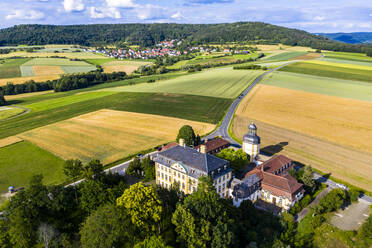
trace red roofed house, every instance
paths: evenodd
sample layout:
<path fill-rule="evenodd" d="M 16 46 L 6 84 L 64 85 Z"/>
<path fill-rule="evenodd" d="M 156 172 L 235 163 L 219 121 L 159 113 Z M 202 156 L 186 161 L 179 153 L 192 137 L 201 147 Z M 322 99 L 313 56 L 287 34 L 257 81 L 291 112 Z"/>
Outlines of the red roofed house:
<path fill-rule="evenodd" d="M 201 146 L 204 145 L 205 145 L 206 153 L 211 154 L 215 154 L 226 148 L 227 148 L 231 145 L 230 144 L 227 140 L 225 140 L 219 137 L 217 137 L 210 140 L 206 140 L 204 143 L 204 144 L 196 146 L 197 147 L 193 148 L 200 151 Z"/>
<path fill-rule="evenodd" d="M 283 155 L 277 155 L 258 166 L 254 169 L 246 174 L 246 176 L 250 175 L 255 174 L 261 179 L 261 199 L 267 202 L 272 203 L 282 208 L 287 211 L 298 201 L 303 197 L 304 192 L 303 185 L 300 183 L 288 173 L 288 170 L 294 166 L 293 161 L 287 157 Z"/>

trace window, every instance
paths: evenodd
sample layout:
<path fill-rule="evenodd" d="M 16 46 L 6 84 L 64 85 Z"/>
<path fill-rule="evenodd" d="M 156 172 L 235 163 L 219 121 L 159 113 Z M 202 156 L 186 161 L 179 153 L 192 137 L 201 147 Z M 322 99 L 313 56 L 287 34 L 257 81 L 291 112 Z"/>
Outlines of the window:
<path fill-rule="evenodd" d="M 185 187 L 185 184 L 183 182 L 182 184 L 182 188 L 184 191 Z"/>
<path fill-rule="evenodd" d="M 182 177 L 183 181 L 185 178 L 183 174 Z"/>

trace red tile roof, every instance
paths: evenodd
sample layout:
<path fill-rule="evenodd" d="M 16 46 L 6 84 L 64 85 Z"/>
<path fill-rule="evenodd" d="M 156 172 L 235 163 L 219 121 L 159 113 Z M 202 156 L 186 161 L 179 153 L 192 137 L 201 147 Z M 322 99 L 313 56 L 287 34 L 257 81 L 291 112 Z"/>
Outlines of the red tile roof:
<path fill-rule="evenodd" d="M 205 142 L 204 144 L 206 147 L 206 152 L 208 153 L 215 150 L 228 145 L 231 144 L 228 141 L 223 139 L 219 137 L 215 137 L 217 138 L 214 138 Z M 201 145 L 199 145 L 194 148 L 197 150 L 199 149 Z"/>
<path fill-rule="evenodd" d="M 160 151 L 164 151 L 173 147 L 177 146 L 179 144 L 175 142 L 171 142 L 173 143 L 170 143 L 162 147 Z"/>
<path fill-rule="evenodd" d="M 277 171 L 281 168 L 285 166 L 287 164 L 289 164 L 289 166 L 287 169 L 293 165 L 291 164 L 293 164 L 291 159 L 283 155 L 276 155 L 263 163 L 257 167 L 257 168 L 261 170 L 263 166 L 265 172 L 275 174 L 275 171 Z"/>

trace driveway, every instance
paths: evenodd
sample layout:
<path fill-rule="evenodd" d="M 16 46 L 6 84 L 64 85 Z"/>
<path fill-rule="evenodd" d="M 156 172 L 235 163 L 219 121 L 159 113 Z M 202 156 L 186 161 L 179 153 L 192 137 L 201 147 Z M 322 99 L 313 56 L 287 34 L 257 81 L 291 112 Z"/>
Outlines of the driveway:
<path fill-rule="evenodd" d="M 295 220 L 298 222 L 300 222 L 310 211 L 311 206 L 318 204 L 321 198 L 328 194 L 331 190 L 331 189 L 332 188 L 328 187 L 323 190 L 323 191 L 319 193 L 315 199 L 305 208 L 299 213 L 295 216 Z"/>

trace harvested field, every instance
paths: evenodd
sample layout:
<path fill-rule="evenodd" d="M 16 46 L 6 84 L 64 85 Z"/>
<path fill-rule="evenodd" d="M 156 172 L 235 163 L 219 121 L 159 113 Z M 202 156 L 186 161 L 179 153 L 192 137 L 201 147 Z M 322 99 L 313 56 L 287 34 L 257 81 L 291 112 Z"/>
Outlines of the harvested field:
<path fill-rule="evenodd" d="M 205 134 L 213 130 L 216 125 L 175 118 L 145 114 L 110 110 L 101 110 L 87 114 L 29 131 L 20 135 L 24 139 L 28 140 L 42 148 L 47 150 L 64 159 L 78 158 L 86 162 L 93 158 L 98 158 L 104 163 L 109 163 L 143 150 L 148 149 L 161 144 L 175 139 L 177 135 L 179 128 L 185 125 L 191 125 L 198 134 Z"/>
<path fill-rule="evenodd" d="M 134 71 L 138 69 L 138 66 L 134 66 L 118 65 L 114 65 L 112 66 L 103 66 L 104 72 L 109 73 L 116 72 L 120 72 L 124 71 L 126 74 L 130 74 L 134 72 Z"/>
<path fill-rule="evenodd" d="M 15 136 L 11 136 L 3 139 L 0 139 L 0 148 L 5 147 L 9 145 L 10 145 L 23 141 L 21 138 Z"/>
<path fill-rule="evenodd" d="M 59 75 L 64 74 L 64 72 L 60 66 L 34 66 L 32 67 L 35 74 L 35 76 L 40 76 L 55 75 Z"/>
<path fill-rule="evenodd" d="M 247 117 L 290 130 L 319 138 L 325 140 L 363 151 L 372 153 L 372 102 L 367 102 L 299 91 L 265 85 L 258 85 L 249 96 L 245 98 L 239 106 L 236 113 L 238 116 Z"/>
<path fill-rule="evenodd" d="M 104 90 L 114 91 L 141 92 L 160 92 L 180 94 L 185 94 L 209 96 L 224 98 L 236 98 L 245 88 L 249 86 L 254 79 L 264 71 L 258 70 L 234 70 L 231 68 L 220 68 L 218 69 L 214 69 L 203 71 L 199 73 L 190 74 L 173 79 L 151 83 L 140 84 L 129 86 L 124 86 L 115 88 L 103 89 Z"/>
<path fill-rule="evenodd" d="M 304 91 L 314 93 L 353 99 L 372 102 L 372 84 L 365 82 L 339 79 L 333 78 L 322 77 L 311 75 L 278 71 L 272 73 L 264 78 L 261 82 L 262 84 L 281 87 L 296 90 Z"/>
<path fill-rule="evenodd" d="M 10 82 L 14 84 L 19 84 L 23 83 L 27 81 L 33 80 L 36 82 L 43 82 L 49 80 L 54 80 L 59 78 L 60 76 L 55 74 L 53 75 L 44 75 L 40 76 L 22 77 L 12 78 L 0 79 L 0 86 L 6 85 L 9 81 Z"/>
<path fill-rule="evenodd" d="M 310 165 L 315 168 L 325 173 L 329 173 L 333 176 L 354 185 L 358 186 L 371 192 L 372 190 L 372 177 L 371 173 L 372 167 L 372 154 L 355 150 L 348 147 L 342 146 L 301 133 L 292 131 L 286 128 L 276 126 L 260 121 L 254 119 L 250 117 L 243 117 L 238 115 L 234 118 L 233 129 L 234 134 L 240 139 L 247 133 L 247 128 L 252 120 L 258 127 L 258 134 L 261 138 L 261 150 L 270 154 L 278 153 L 286 155 L 294 160 L 306 165 Z"/>
<path fill-rule="evenodd" d="M 322 57 L 321 56 L 321 54 L 319 53 L 310 53 L 296 57 L 290 60 L 312 60 L 318 58 Z"/>

